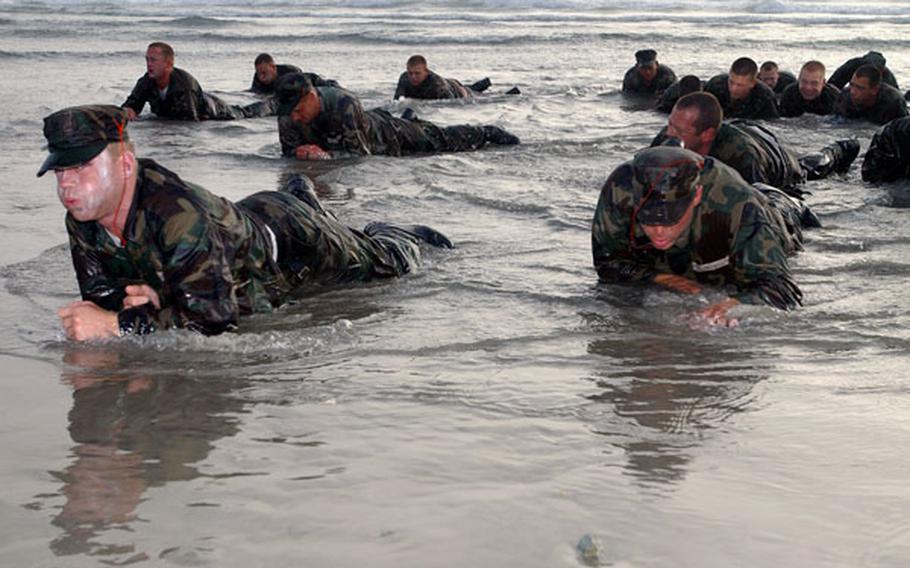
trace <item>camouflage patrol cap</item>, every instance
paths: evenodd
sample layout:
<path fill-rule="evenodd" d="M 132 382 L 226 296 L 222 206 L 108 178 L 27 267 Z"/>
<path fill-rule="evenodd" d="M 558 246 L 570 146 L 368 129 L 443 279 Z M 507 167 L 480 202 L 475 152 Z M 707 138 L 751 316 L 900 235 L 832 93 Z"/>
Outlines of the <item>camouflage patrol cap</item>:
<path fill-rule="evenodd" d="M 279 78 L 276 84 L 276 92 L 279 103 L 277 111 L 278 116 L 289 115 L 297 105 L 302 95 L 302 91 L 312 89 L 312 83 L 306 75 L 299 73 L 290 73 L 284 75 Z"/>
<path fill-rule="evenodd" d="M 59 168 L 66 168 L 86 163 L 98 155 L 109 143 L 129 140 L 126 130 L 127 118 L 126 111 L 122 108 L 110 105 L 88 105 L 65 108 L 44 118 L 44 135 L 48 142 L 47 147 L 49 154 L 37 173 L 39 178 L 48 170 Z"/>
<path fill-rule="evenodd" d="M 666 226 L 675 224 L 680 221 L 696 194 L 696 180 L 703 165 L 703 159 L 699 154 L 679 147 L 669 146 L 657 146 L 637 153 L 632 162 L 635 183 L 640 186 L 643 201 L 638 211 L 637 219 L 640 224 Z"/>
<path fill-rule="evenodd" d="M 648 66 L 652 64 L 656 61 L 657 52 L 652 49 L 643 49 L 645 50 L 640 50 L 635 53 L 636 62 L 638 66 Z"/>

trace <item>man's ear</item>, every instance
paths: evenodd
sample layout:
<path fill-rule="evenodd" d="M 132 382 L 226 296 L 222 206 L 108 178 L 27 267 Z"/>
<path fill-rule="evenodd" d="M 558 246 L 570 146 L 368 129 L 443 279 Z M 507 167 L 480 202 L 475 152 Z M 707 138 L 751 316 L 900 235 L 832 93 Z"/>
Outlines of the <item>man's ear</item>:
<path fill-rule="evenodd" d="M 696 189 L 696 193 L 693 199 L 693 207 L 698 205 L 701 201 L 703 196 L 703 187 L 701 184 L 697 184 Z"/>

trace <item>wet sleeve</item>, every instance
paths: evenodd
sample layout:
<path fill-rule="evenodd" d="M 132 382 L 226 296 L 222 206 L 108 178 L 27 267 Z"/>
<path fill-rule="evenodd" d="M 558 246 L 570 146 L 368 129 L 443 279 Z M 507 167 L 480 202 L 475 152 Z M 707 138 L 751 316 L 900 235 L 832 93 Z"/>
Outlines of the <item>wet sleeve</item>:
<path fill-rule="evenodd" d="M 661 63 L 660 68 L 661 72 L 655 82 L 655 92 L 662 92 L 668 88 L 678 80 L 673 70 Z"/>
<path fill-rule="evenodd" d="M 406 74 L 402 74 L 399 78 L 394 95 L 393 96 L 393 100 L 397 100 L 406 96 L 406 80 L 407 82 Z"/>
<path fill-rule="evenodd" d="M 147 101 L 147 77 L 143 75 L 136 83 L 132 91 L 125 101 L 121 106 L 123 108 L 130 108 L 138 115 L 141 113 Z"/>
<path fill-rule="evenodd" d="M 900 155 L 892 129 L 885 128 L 874 134 L 868 150 L 865 155 L 862 166 L 862 180 L 869 182 L 892 181 L 898 177 L 901 166 Z"/>
<path fill-rule="evenodd" d="M 788 86 L 783 92 L 779 105 L 779 112 L 781 117 L 796 117 L 804 114 L 804 110 L 800 104 L 801 98 L 799 94 L 798 88 L 792 88 Z"/>
<path fill-rule="evenodd" d="M 342 143 L 345 151 L 358 155 L 370 155 L 369 130 L 368 122 L 361 104 L 353 98 L 346 98 L 342 104 L 340 110 L 342 118 Z"/>
<path fill-rule="evenodd" d="M 755 204 L 749 203 L 744 206 L 739 230 L 734 238 L 731 255 L 734 266 L 734 278 L 738 292 L 732 296 L 745 304 L 767 304 L 783 310 L 791 310 L 802 304 L 802 293 L 794 280 L 788 265 L 787 256 L 781 240 L 788 237 L 777 232 L 781 229 L 765 216 L 769 213 Z"/>
<path fill-rule="evenodd" d="M 632 195 L 621 196 L 622 192 L 618 185 L 625 174 L 630 175 L 631 167 L 624 164 L 614 172 L 603 186 L 592 223 L 592 246 L 593 264 L 600 280 L 604 282 L 624 282 L 650 280 L 656 273 L 653 265 L 642 256 L 637 256 L 632 253 L 630 243 L 631 219 L 631 206 L 628 202 Z"/>
<path fill-rule="evenodd" d="M 100 252 L 88 246 L 78 233 L 72 230 L 70 226 L 70 220 L 68 217 L 67 226 L 69 233 L 71 255 L 82 299 L 92 302 L 105 310 L 116 311 L 120 309 L 125 293 L 125 282 L 113 275 L 105 263 Z"/>
<path fill-rule="evenodd" d="M 254 73 L 251 85 L 249 89 L 252 93 L 262 94 L 266 92 L 262 85 L 258 79 L 257 75 Z"/>
<path fill-rule="evenodd" d="M 638 92 L 638 87 L 637 74 L 634 67 L 626 71 L 623 80 L 622 87 L 622 91 L 627 92 Z"/>

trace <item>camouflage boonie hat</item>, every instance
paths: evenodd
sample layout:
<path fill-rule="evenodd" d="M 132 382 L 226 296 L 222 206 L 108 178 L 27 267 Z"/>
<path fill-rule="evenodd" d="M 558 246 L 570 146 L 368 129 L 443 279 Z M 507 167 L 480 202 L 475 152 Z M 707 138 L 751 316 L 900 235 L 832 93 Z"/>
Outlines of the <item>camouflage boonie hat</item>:
<path fill-rule="evenodd" d="M 305 88 L 312 89 L 312 82 L 304 75 L 299 73 L 291 73 L 283 75 L 279 78 L 276 84 L 276 92 L 279 103 L 277 110 L 277 115 L 290 115 L 293 110 L 297 105 L 301 97 L 302 91 Z"/>
<path fill-rule="evenodd" d="M 641 187 L 642 203 L 638 211 L 637 219 L 640 224 L 668 226 L 676 224 L 683 216 L 694 198 L 696 191 L 696 180 L 703 165 L 703 159 L 699 154 L 682 148 L 670 146 L 659 146 L 644 150 L 636 154 L 632 162 L 635 182 Z"/>
<path fill-rule="evenodd" d="M 44 135 L 48 142 L 47 147 L 50 153 L 37 173 L 38 178 L 51 169 L 72 167 L 88 162 L 100 153 L 109 143 L 129 140 L 126 130 L 127 114 L 124 109 L 111 105 L 88 105 L 65 108 L 44 118 Z"/>
<path fill-rule="evenodd" d="M 636 62 L 638 66 L 648 66 L 652 64 L 656 61 L 657 52 L 652 49 L 643 49 L 645 50 L 640 50 L 635 53 Z"/>

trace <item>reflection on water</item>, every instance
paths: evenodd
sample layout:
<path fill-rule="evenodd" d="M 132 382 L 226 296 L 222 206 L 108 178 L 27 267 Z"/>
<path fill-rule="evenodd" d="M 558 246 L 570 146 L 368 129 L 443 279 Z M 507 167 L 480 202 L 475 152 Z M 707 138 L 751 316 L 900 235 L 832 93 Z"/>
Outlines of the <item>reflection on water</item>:
<path fill-rule="evenodd" d="M 643 483 L 674 483 L 682 480 L 704 437 L 724 425 L 730 416 L 747 409 L 754 404 L 753 386 L 767 375 L 755 368 L 747 349 L 735 343 L 742 337 L 708 338 L 702 344 L 694 344 L 690 338 L 666 335 L 666 329 L 663 334 L 612 334 L 589 343 L 588 352 L 606 358 L 605 366 L 592 379 L 602 392 L 587 396 L 590 400 L 610 405 L 607 413 L 594 426 L 595 432 L 608 438 L 611 443 L 624 450 L 628 457 L 628 473 Z"/>
<path fill-rule="evenodd" d="M 125 368 L 140 368 L 135 360 L 127 364 L 118 350 L 96 347 L 90 348 L 71 348 L 64 356 L 63 380 L 73 388 L 73 406 L 69 413 L 69 432 L 74 444 L 70 454 L 71 464 L 61 472 L 50 472 L 63 482 L 62 494 L 66 501 L 52 522 L 63 532 L 49 544 L 57 556 L 80 554 L 102 557 L 120 564 L 148 559 L 148 555 L 129 542 L 132 526 L 141 520 L 137 510 L 147 489 L 174 481 L 191 480 L 201 475 L 194 465 L 206 458 L 216 439 L 236 434 L 238 429 L 234 415 L 243 411 L 243 402 L 228 395 L 242 386 L 235 380 L 197 380 L 171 373 L 151 375 Z"/>

